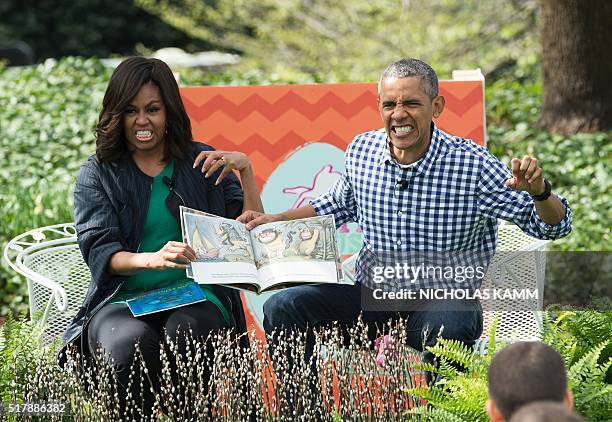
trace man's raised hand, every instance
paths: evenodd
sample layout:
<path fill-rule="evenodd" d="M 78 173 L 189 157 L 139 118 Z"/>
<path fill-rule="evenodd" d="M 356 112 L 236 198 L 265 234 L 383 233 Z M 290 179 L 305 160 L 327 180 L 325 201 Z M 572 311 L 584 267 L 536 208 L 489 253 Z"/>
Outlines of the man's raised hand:
<path fill-rule="evenodd" d="M 511 161 L 512 177 L 506 181 L 506 186 L 517 191 L 525 191 L 532 195 L 538 195 L 544 192 L 545 188 L 543 173 L 542 169 L 538 165 L 537 159 L 526 154 L 522 159 L 513 158 Z"/>

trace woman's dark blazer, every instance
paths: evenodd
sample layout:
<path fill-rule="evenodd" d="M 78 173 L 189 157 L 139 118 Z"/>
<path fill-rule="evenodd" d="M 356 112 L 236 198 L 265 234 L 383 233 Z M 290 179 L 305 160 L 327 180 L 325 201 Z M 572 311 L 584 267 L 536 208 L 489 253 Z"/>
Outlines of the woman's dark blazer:
<path fill-rule="evenodd" d="M 93 155 L 82 166 L 78 175 L 74 192 L 75 223 L 79 246 L 85 261 L 91 270 L 92 278 L 82 306 L 65 332 L 60 355 L 67 345 L 73 344 L 83 353 L 87 353 L 89 347 L 82 347 L 83 335 L 92 316 L 107 303 L 120 288 L 126 277 L 110 275 L 107 270 L 110 258 L 117 251 L 138 252 L 140 244 L 149 203 L 153 178 L 142 172 L 135 164 L 129 153 L 118 160 L 108 163 L 101 163 Z M 183 160 L 175 161 L 173 177 L 164 181 L 172 190 L 165 203 L 179 222 L 179 204 L 228 218 L 235 218 L 241 213 L 243 204 L 243 192 L 238 178 L 231 172 L 218 187 L 213 185 L 220 171 L 208 178 L 204 177 L 199 168 L 193 169 L 194 158 L 202 151 L 213 150 L 211 146 L 195 141 Z M 246 332 L 246 324 L 239 292 L 222 286 L 214 286 L 215 292 L 230 314 L 232 326 L 238 335 Z M 248 344 L 247 335 L 241 335 L 241 344 L 244 348 Z"/>

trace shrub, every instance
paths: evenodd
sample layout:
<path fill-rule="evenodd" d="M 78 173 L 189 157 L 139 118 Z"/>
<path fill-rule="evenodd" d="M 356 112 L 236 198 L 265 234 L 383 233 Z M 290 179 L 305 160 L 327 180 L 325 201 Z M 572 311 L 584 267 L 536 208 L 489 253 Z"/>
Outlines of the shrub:
<path fill-rule="evenodd" d="M 568 384 L 574 395 L 574 404 L 576 411 L 590 421 L 608 420 L 612 406 L 612 384 L 610 379 L 612 363 L 612 345 L 609 340 L 612 336 L 612 312 L 582 311 L 584 312 L 545 313 L 542 340 L 557 350 L 563 358 L 567 367 Z M 487 370 L 493 355 L 504 346 L 495 344 L 494 325 L 491 330 L 486 355 L 472 355 L 469 349 L 457 342 L 448 340 L 440 340 L 436 346 L 429 348 L 440 361 L 440 380 L 432 387 L 423 387 L 406 390 L 410 394 L 426 400 L 430 407 L 421 407 L 413 409 L 412 413 L 424 416 L 425 420 L 446 421 L 487 421 L 488 417 L 484 411 L 488 394 L 487 390 L 488 378 Z M 453 365 L 462 365 L 466 371 L 458 371 Z M 430 366 L 423 366 L 427 369 L 435 369 Z"/>
<path fill-rule="evenodd" d="M 611 133 L 578 134 L 566 137 L 552 134 L 536 127 L 539 116 L 541 88 L 539 83 L 527 82 L 520 84 L 515 81 L 500 80 L 487 88 L 487 116 L 489 147 L 492 153 L 508 164 L 513 157 L 521 157 L 526 154 L 535 155 L 556 192 L 561 194 L 568 199 L 574 213 L 573 231 L 571 235 L 553 244 L 553 250 L 570 251 L 610 251 L 610 227 L 608 223 L 612 218 L 612 212 L 608 206 L 612 183 L 607 164 L 612 154 Z"/>
<path fill-rule="evenodd" d="M 338 327 L 319 331 L 316 338 L 314 359 L 304 360 L 305 335 L 301 334 L 285 336 L 271 354 L 262 342 L 252 339 L 249 349 L 241 350 L 237 345 L 237 337 L 225 329 L 207 339 L 195 339 L 188 333 L 185 339 L 187 354 L 177 353 L 176 345 L 168 337 L 160 354 L 162 372 L 153 413 L 163 413 L 171 420 L 205 420 L 211 416 L 231 420 L 247 420 L 252 414 L 259 420 L 293 420 L 297 412 L 308 420 L 322 418 L 390 420 L 405 419 L 407 411 L 404 390 L 408 386 L 414 386 L 411 369 L 415 360 L 414 351 L 402 345 L 405 331 L 401 323 L 391 333 L 398 341 L 392 357 L 386 360 L 384 368 L 379 366 L 370 350 L 372 343 L 363 339 L 368 335 L 366 326 L 360 323 L 350 331 L 351 342 L 346 346 Z M 35 360 L 16 354 L 12 355 L 16 365 L 27 369 L 18 381 L 3 387 L 2 393 L 11 402 L 58 402 L 69 403 L 72 418 L 77 421 L 98 420 L 140 420 L 140 415 L 152 412 L 142 408 L 141 396 L 127 396 L 127 416 L 120 412 L 117 386 L 110 361 L 99 351 L 88 366 L 82 367 L 80 356 L 70 352 L 65 368 L 61 369 L 52 359 L 54 349 L 39 352 L 36 348 L 28 352 L 38 356 Z M 142 378 L 144 388 L 148 388 L 145 366 L 137 348 L 136 358 L 131 370 L 130 383 Z M 20 342 L 15 336 L 30 329 L 29 322 L 11 322 L 12 329 L 2 333 L 8 345 Z M 212 341 L 216 352 L 213 357 L 206 353 L 206 341 Z M 319 368 L 320 377 L 311 372 L 313 365 Z M 212 375 L 207 379 L 204 375 L 204 369 Z M 292 365 L 285 357 L 290 355 L 293 360 Z M 338 389 L 334 396 L 334 379 Z"/>
<path fill-rule="evenodd" d="M 25 318 L 15 318 L 9 314 L 0 329 L 0 402 L 14 401 L 16 397 L 22 397 L 28 376 L 35 372 L 38 363 L 42 356 L 40 348 L 39 336 L 41 332 L 41 328 L 36 322 L 30 321 Z"/>
<path fill-rule="evenodd" d="M 281 339 L 271 351 L 260 340 L 252 339 L 248 349 L 240 351 L 231 332 L 223 330 L 209 338 L 217 352 L 212 356 L 206 354 L 205 341 L 195 339 L 188 333 L 186 338 L 187 354 L 176 353 L 176 345 L 168 338 L 160 355 L 162 364 L 161 387 L 157 394 L 155 408 L 173 420 L 201 420 L 211 414 L 231 420 L 246 420 L 252 414 L 259 420 L 293 420 L 295 411 L 307 418 L 389 420 L 486 421 L 487 373 L 493 355 L 505 345 L 495 343 L 495 322 L 492 326 L 485 354 L 475 353 L 456 341 L 442 340 L 429 349 L 441 364 L 438 368 L 418 363 L 418 353 L 405 345 L 405 328 L 403 320 L 384 328 L 393 345 L 385 352 L 384 367 L 375 357 L 365 324 L 360 321 L 349 330 L 347 343 L 338 326 L 316 331 L 313 360 L 304 360 L 305 336 L 299 333 L 277 333 Z M 10 319 L 0 331 L 0 351 L 4 356 L 0 382 L 0 398 L 5 401 L 30 402 L 52 401 L 69 402 L 74 421 L 136 417 L 143 411 L 140 397 L 128 397 L 129 415 L 119 414 L 117 391 L 111 365 L 101 352 L 95 356 L 95 365 L 77 368 L 80 357 L 70 353 L 65 369 L 60 369 L 53 359 L 55 345 L 46 351 L 39 350 L 36 343 L 37 329 L 29 322 Z M 568 383 L 574 394 L 576 411 L 590 421 L 607 420 L 612 404 L 612 385 L 606 375 L 612 366 L 612 312 L 545 314 L 543 340 L 560 352 L 568 369 Z M 132 382 L 148 377 L 138 351 L 132 370 Z M 435 386 L 429 387 L 422 383 L 422 370 L 435 370 L 440 376 Z M 207 380 L 204 374 L 205 367 L 211 375 Z M 207 388 L 216 394 L 204 394 Z M 10 368 L 18 368 L 14 376 Z"/>
<path fill-rule="evenodd" d="M 56 63 L 21 69 L 0 69 L 0 119 L 3 123 L 0 127 L 0 206 L 4 213 L 0 225 L 0 247 L 4 248 L 7 241 L 18 234 L 36 227 L 72 220 L 72 200 L 70 192 L 80 165 L 88 155 L 94 151 L 93 131 L 109 72 L 99 61 L 70 58 Z M 0 299 L 0 314 L 5 315 L 11 307 L 16 312 L 25 311 L 27 302 L 27 293 L 25 284 L 21 278 L 2 267 L 0 271 L 0 289 L 3 293 Z"/>

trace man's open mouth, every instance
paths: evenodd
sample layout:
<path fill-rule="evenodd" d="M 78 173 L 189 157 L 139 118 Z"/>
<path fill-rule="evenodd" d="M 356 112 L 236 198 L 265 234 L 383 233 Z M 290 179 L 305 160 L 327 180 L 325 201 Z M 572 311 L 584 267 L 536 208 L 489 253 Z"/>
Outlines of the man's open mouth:
<path fill-rule="evenodd" d="M 392 129 L 396 135 L 403 135 L 411 133 L 414 129 L 415 128 L 411 125 L 405 125 L 401 126 L 393 126 Z"/>

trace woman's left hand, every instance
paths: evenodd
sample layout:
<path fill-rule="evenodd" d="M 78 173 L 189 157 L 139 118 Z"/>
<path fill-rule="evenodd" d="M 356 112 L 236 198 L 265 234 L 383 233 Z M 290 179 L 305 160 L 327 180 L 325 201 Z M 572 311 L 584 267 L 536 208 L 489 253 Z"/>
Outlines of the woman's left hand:
<path fill-rule="evenodd" d="M 219 168 L 224 167 L 214 184 L 217 185 L 233 170 L 243 171 L 250 168 L 250 161 L 247 155 L 241 152 L 231 151 L 202 151 L 196 158 L 192 167 L 195 168 L 203 161 L 201 172 L 205 173 L 205 177 L 209 177 L 216 172 Z"/>

